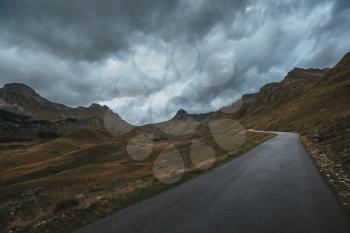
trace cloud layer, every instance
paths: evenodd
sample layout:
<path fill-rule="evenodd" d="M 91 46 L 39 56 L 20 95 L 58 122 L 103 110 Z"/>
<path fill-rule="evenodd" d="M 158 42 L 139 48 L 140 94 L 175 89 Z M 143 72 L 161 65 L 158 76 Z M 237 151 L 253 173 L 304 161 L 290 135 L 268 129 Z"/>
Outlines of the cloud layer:
<path fill-rule="evenodd" d="M 140 124 L 165 120 L 171 117 L 178 109 L 183 108 L 190 112 L 206 112 L 215 110 L 234 101 L 243 93 L 255 91 L 264 83 L 280 80 L 292 67 L 331 67 L 344 54 L 350 50 L 350 2 L 346 0 L 279 1 L 265 0 L 234 1 L 230 0 L 211 1 L 199 0 L 142 0 L 97 1 L 89 0 L 66 1 L 62 0 L 39 0 L 33 1 L 5 0 L 0 2 L 0 85 L 10 82 L 19 82 L 28 84 L 48 99 L 73 106 L 88 105 L 93 102 L 106 104 L 131 123 Z"/>

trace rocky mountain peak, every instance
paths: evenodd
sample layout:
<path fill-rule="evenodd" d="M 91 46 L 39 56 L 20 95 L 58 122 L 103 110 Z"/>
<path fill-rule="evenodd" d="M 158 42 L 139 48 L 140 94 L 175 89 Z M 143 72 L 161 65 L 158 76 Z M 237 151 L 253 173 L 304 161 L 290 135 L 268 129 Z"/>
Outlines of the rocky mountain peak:
<path fill-rule="evenodd" d="M 3 86 L 4 89 L 11 90 L 23 91 L 27 92 L 36 93 L 33 89 L 28 86 L 24 84 L 18 83 L 8 83 Z"/>
<path fill-rule="evenodd" d="M 186 118 L 188 117 L 188 113 L 183 109 L 180 109 L 180 111 L 179 109 L 173 119 L 177 120 L 181 120 Z"/>
<path fill-rule="evenodd" d="M 80 107 L 74 108 L 50 101 L 41 96 L 31 88 L 23 84 L 15 83 L 11 83 L 3 86 L 0 90 L 0 132 L 8 132 L 5 134 L 0 134 L 0 141 L 25 140 L 35 140 L 41 138 L 46 138 L 57 137 L 73 130 L 85 128 L 97 128 L 107 130 L 116 133 L 121 133 L 130 131 L 133 127 L 122 119 L 119 115 L 115 113 L 107 107 L 96 103 L 92 104 L 88 107 Z"/>
<path fill-rule="evenodd" d="M 246 116 L 251 114 L 262 109 L 274 108 L 282 105 L 287 102 L 300 96 L 311 88 L 325 76 L 329 69 L 317 69 L 311 68 L 307 69 L 301 68 L 295 68 L 289 72 L 281 82 L 274 82 L 266 84 L 261 88 L 258 93 L 247 94 L 242 96 L 242 100 L 241 107 L 237 113 L 238 116 Z"/>
<path fill-rule="evenodd" d="M 323 77 L 325 73 L 329 70 L 328 68 L 324 69 L 320 69 L 308 68 L 309 69 L 301 68 L 297 68 L 297 67 L 295 68 L 289 72 L 288 73 L 284 80 L 287 81 L 301 79 L 319 78 Z"/>
<path fill-rule="evenodd" d="M 6 84 L 1 88 L 0 89 L 0 97 L 10 103 L 14 103 L 24 98 L 34 99 L 40 102 L 44 102 L 48 101 L 43 98 L 31 88 L 28 86 L 24 84 L 16 83 L 8 83 L 10 84 Z"/>
<path fill-rule="evenodd" d="M 102 110 L 105 111 L 110 110 L 108 106 L 104 105 L 103 106 L 99 104 L 95 103 L 94 103 L 90 105 L 89 108 L 98 110 Z"/>
<path fill-rule="evenodd" d="M 111 111 L 107 106 L 103 106 L 99 104 L 95 103 L 92 104 L 88 107 L 84 107 L 72 108 L 58 103 L 52 102 L 39 95 L 36 91 L 24 84 L 16 83 L 9 83 L 0 88 L 0 109 L 14 113 L 24 115 L 30 116 L 36 119 L 51 121 L 63 120 L 64 119 L 72 118 L 80 120 L 89 119 L 93 117 L 97 118 L 102 119 L 104 115 L 107 111 Z M 120 116 L 117 114 L 113 113 L 114 118 Z"/>
<path fill-rule="evenodd" d="M 39 116 L 41 111 L 49 109 L 52 110 L 69 110 L 70 108 L 61 104 L 58 104 L 51 102 L 38 94 L 38 93 L 28 86 L 24 84 L 16 83 L 10 83 L 4 85 L 0 90 L 0 96 L 1 108 L 12 112 L 20 114 L 24 114 L 34 116 Z"/>

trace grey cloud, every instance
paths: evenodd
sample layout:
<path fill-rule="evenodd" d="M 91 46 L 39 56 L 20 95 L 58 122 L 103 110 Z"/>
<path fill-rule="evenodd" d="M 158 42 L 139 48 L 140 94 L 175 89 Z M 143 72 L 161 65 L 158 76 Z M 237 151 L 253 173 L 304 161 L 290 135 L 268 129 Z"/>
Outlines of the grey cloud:
<path fill-rule="evenodd" d="M 1 27 L 10 32 L 6 39 L 18 45 L 43 48 L 66 59 L 70 58 L 95 61 L 113 54 L 127 50 L 133 42 L 133 33 L 140 32 L 169 40 L 179 37 L 189 39 L 197 39 L 206 34 L 213 26 L 219 22 L 223 23 L 225 18 L 231 18 L 232 13 L 245 5 L 245 1 L 223 1 L 219 3 L 211 1 L 180 1 L 146 0 L 142 1 L 132 0 L 108 0 L 104 1 L 88 0 L 65 1 L 57 0 L 48 1 L 44 0 L 29 1 L 13 0 L 7 0 L 0 2 L 0 11 Z M 229 9 L 231 14 L 226 14 Z"/>
<path fill-rule="evenodd" d="M 74 106 L 98 102 L 108 104 L 122 116 L 133 123 L 139 124 L 169 118 L 176 110 L 183 108 L 190 112 L 203 112 L 215 110 L 235 99 L 241 94 L 256 90 L 265 83 L 280 80 L 293 66 L 312 67 L 331 66 L 350 49 L 348 41 L 350 34 L 350 4 L 348 0 L 313 0 L 309 1 L 239 0 L 235 1 L 229 0 L 214 1 L 204 0 L 143 0 L 107 0 L 103 1 L 83 0 L 70 1 L 58 0 L 38 0 L 34 1 L 4 0 L 0 2 L 0 85 L 10 82 L 21 82 L 29 85 L 51 100 Z M 132 64 L 135 49 L 139 46 L 149 47 L 149 39 L 164 46 L 168 59 L 165 80 L 153 79 Z M 203 87 L 198 79 L 198 72 L 208 72 L 207 83 L 215 83 L 220 75 L 200 67 L 211 54 L 232 52 L 237 71 L 225 82 L 215 86 Z M 180 44 L 189 44 L 199 51 L 199 63 L 193 73 L 183 77 L 175 71 L 171 55 Z M 146 61 L 153 68 L 160 64 L 160 57 Z M 154 108 L 160 108 L 163 99 L 167 104 L 165 109 L 154 112 Z M 187 61 L 188 57 L 182 57 L 183 61 Z"/>
<path fill-rule="evenodd" d="M 151 30 L 156 27 L 156 22 L 164 22 L 160 19 L 166 18 L 167 12 L 172 12 L 176 6 L 176 1 L 95 1 L 87 0 L 69 1 L 55 0 L 51 1 L 41 0 L 36 1 L 2 1 L 0 8 L 2 27 L 11 32 L 8 39 L 17 44 L 25 46 L 37 46 L 59 55 L 65 58 L 73 58 L 87 60 L 98 60 L 109 55 L 128 48 L 131 33 L 138 30 L 142 31 Z"/>

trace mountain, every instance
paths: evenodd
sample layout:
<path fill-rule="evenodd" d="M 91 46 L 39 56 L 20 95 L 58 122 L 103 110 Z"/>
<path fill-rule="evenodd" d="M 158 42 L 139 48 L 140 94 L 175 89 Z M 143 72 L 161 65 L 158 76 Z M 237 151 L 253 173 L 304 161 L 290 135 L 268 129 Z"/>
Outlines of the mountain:
<path fill-rule="evenodd" d="M 0 144 L 0 193 L 0 219 L 6 219 L 14 229 L 35 226 L 44 221 L 48 224 L 54 224 L 60 228 L 75 214 L 83 213 L 82 219 L 87 219 L 92 215 L 84 215 L 92 212 L 94 218 L 97 213 L 108 213 L 115 210 L 113 205 L 120 206 L 120 200 L 125 201 L 124 197 L 130 197 L 140 190 L 140 195 L 144 196 L 146 188 L 154 187 L 158 189 L 159 182 L 154 178 L 154 164 L 161 162 L 161 167 L 173 166 L 172 158 L 184 165 L 181 170 L 197 173 L 199 171 L 192 159 L 193 155 L 204 156 L 204 161 L 217 160 L 220 164 L 222 159 L 244 153 L 271 136 L 246 130 L 226 121 L 215 121 L 222 119 L 240 121 L 245 127 L 264 130 L 291 131 L 297 132 L 312 142 L 315 132 L 320 136 L 320 140 L 315 143 L 331 160 L 335 174 L 350 174 L 350 54 L 347 54 L 333 69 L 306 69 L 296 68 L 289 72 L 281 82 L 266 84 L 258 92 L 243 95 L 242 99 L 216 112 L 204 114 L 190 114 L 181 108 L 169 121 L 137 127 L 131 126 L 105 106 L 93 104 L 88 107 L 73 108 L 51 102 L 42 97 L 32 89 L 22 84 L 8 84 L 0 89 L 0 142 L 12 142 Z M 243 131 L 247 138 L 244 144 L 233 151 L 225 149 L 235 144 L 235 139 L 240 141 L 242 137 L 236 137 Z M 28 193 L 34 193 L 35 205 L 25 203 Z M 22 213 L 31 223 L 17 223 Z M 24 142 L 18 140 L 31 140 L 51 137 L 51 140 Z M 80 206 L 73 205 L 62 212 L 62 206 L 73 202 Z M 40 195 L 35 195 L 41 190 L 46 196 L 41 199 Z M 341 192 L 348 196 L 346 186 Z M 51 219 L 58 219 L 59 225 L 55 220 L 50 223 Z M 43 207 L 39 212 L 37 206 Z"/>
<path fill-rule="evenodd" d="M 241 100 L 238 101 L 240 107 L 236 113 L 239 117 L 246 117 L 251 115 L 255 115 L 261 113 L 268 113 L 271 111 L 280 107 L 291 100 L 295 100 L 309 91 L 315 84 L 319 82 L 324 75 L 330 69 L 309 69 L 295 68 L 286 75 L 284 79 L 280 82 L 270 83 L 265 85 L 260 89 L 258 93 L 254 93 L 248 94 L 243 95 Z M 223 110 L 231 108 L 237 105 L 237 102 L 230 106 L 224 107 Z"/>
<path fill-rule="evenodd" d="M 312 136 L 316 134 L 320 136 L 321 142 L 318 144 L 329 154 L 329 158 L 336 163 L 341 163 L 350 173 L 350 73 L 350 53 L 347 53 L 336 66 L 331 69 L 304 69 L 296 68 L 291 71 L 287 75 L 281 82 L 268 84 L 264 86 L 256 93 L 247 94 L 242 96 L 240 109 L 233 116 L 238 119 L 248 128 L 267 130 L 286 131 L 298 132 L 307 138 L 312 141 Z M 233 107 L 237 102 L 225 108 Z"/>
<path fill-rule="evenodd" d="M 28 115 L 32 117 L 32 119 L 36 119 L 52 121 L 60 120 L 70 118 L 80 119 L 84 119 L 92 117 L 98 117 L 102 115 L 110 109 L 106 106 L 101 106 L 97 104 L 93 104 L 87 108 L 85 107 L 72 108 L 64 105 L 52 102 L 46 99 L 41 96 L 31 88 L 23 84 L 15 83 L 5 84 L 0 90 L 0 109 L 23 115 Z"/>
<path fill-rule="evenodd" d="M 289 73 L 281 82 L 268 84 L 261 88 L 258 93 L 249 94 L 242 97 L 242 106 L 237 114 L 242 120 L 252 126 L 270 128 L 275 129 L 282 128 L 293 130 L 301 130 L 307 122 L 314 120 L 313 129 L 316 129 L 319 123 L 332 120 L 349 115 L 348 109 L 349 105 L 348 100 L 350 96 L 349 86 L 350 80 L 350 72 L 349 68 L 350 62 L 350 52 L 344 56 L 344 57 L 333 69 L 295 69 Z"/>
<path fill-rule="evenodd" d="M 53 103 L 42 97 L 36 92 L 31 88 L 23 84 L 17 83 L 11 83 L 3 86 L 0 90 L 0 107 L 1 109 L 20 114 L 29 115 L 33 117 L 42 117 L 41 114 L 42 111 L 49 111 L 70 110 L 70 108 L 60 104 Z"/>
<path fill-rule="evenodd" d="M 169 121 L 178 121 L 190 119 L 197 120 L 195 121 L 200 121 L 206 119 L 209 115 L 210 117 L 210 113 L 194 114 L 190 114 L 186 111 L 182 109 L 178 110 L 174 117 Z"/>
<path fill-rule="evenodd" d="M 41 96 L 31 88 L 23 84 L 15 83 L 11 83 L 3 86 L 0 90 L 0 141 L 34 140 L 40 138 L 49 138 L 56 137 L 73 130 L 84 128 L 93 128 L 106 129 L 114 133 L 120 134 L 129 132 L 133 127 L 122 119 L 118 114 L 116 114 L 106 106 L 102 106 L 98 104 L 92 104 L 88 107 L 81 107 L 73 108 L 60 104 L 49 101 Z"/>

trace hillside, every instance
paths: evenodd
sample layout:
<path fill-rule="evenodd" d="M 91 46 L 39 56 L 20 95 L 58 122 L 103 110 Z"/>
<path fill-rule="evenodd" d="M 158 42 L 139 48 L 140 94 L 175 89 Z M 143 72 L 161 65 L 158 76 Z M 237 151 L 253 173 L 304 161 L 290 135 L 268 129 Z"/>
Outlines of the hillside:
<path fill-rule="evenodd" d="M 11 229 L 17 232 L 33 230 L 53 232 L 70 232 L 75 229 L 135 202 L 151 196 L 174 186 L 173 182 L 182 182 L 227 160 L 236 157 L 273 136 L 269 134 L 246 132 L 240 128 L 229 127 L 223 122 L 219 122 L 218 129 L 225 127 L 225 131 L 219 131 L 222 138 L 214 136 L 206 123 L 199 123 L 198 129 L 185 135 L 168 135 L 158 128 L 138 128 L 131 133 L 121 136 L 100 129 L 88 128 L 73 131 L 53 140 L 33 142 L 0 143 L 0 190 L 2 194 L 0 200 L 0 222 L 7 230 Z M 244 135 L 243 142 L 237 135 L 237 130 Z"/>
<path fill-rule="evenodd" d="M 122 119 L 119 115 L 114 113 L 106 106 L 101 106 L 98 104 L 92 104 L 88 107 L 81 107 L 73 108 L 60 104 L 52 102 L 46 99 L 29 87 L 23 84 L 11 83 L 3 86 L 0 90 L 0 141 L 5 142 L 14 141 L 33 140 L 49 138 L 55 138 L 73 130 L 84 128 L 91 128 L 106 129 L 117 134 L 121 134 L 129 132 L 133 127 Z"/>
<path fill-rule="evenodd" d="M 250 128 L 283 131 L 295 131 L 307 136 L 310 139 L 313 134 L 320 134 L 321 145 L 327 145 L 332 153 L 331 157 L 334 161 L 342 163 L 348 168 L 350 163 L 349 143 L 350 139 L 350 56 L 348 52 L 344 57 L 334 68 L 321 70 L 313 69 L 296 69 L 292 71 L 279 83 L 267 84 L 257 93 L 243 96 L 242 101 L 242 108 L 238 111 L 238 116 L 245 125 Z"/>
<path fill-rule="evenodd" d="M 260 89 L 258 93 L 246 94 L 242 96 L 241 105 L 240 109 L 237 111 L 236 115 L 241 118 L 244 118 L 257 115 L 261 115 L 269 113 L 272 111 L 278 110 L 286 104 L 295 100 L 307 93 L 311 89 L 321 80 L 324 75 L 329 69 L 309 69 L 295 68 L 287 74 L 287 76 L 280 82 L 270 83 L 265 85 Z M 234 106 L 235 102 L 234 104 L 230 107 Z M 224 108 L 227 108 L 231 106 L 229 106 Z"/>
<path fill-rule="evenodd" d="M 350 207 L 350 93 L 350 53 L 347 53 L 336 66 L 331 69 L 295 69 L 287 74 L 287 75 L 281 82 L 268 84 L 261 88 L 258 93 L 244 95 L 241 100 L 223 109 L 231 109 L 237 106 L 241 106 L 232 117 L 239 120 L 246 128 L 265 130 L 285 131 L 298 132 L 301 136 L 302 140 L 322 174 L 336 193 L 344 206 Z M 350 211 L 349 207 L 346 211 Z"/>
<path fill-rule="evenodd" d="M 172 187 L 174 183 L 181 182 L 240 154 L 272 137 L 274 135 L 248 132 L 235 120 L 215 117 L 211 114 L 190 114 L 180 109 L 175 116 L 168 121 L 140 127 L 130 125 L 106 107 L 94 104 L 87 108 L 72 108 L 48 101 L 27 86 L 20 84 L 8 84 L 1 89 L 0 126 L 0 190 L 2 194 L 0 200 L 0 226 L 15 232 L 34 231 L 40 226 L 57 231 L 69 231 L 132 203 Z M 75 220 L 71 226 L 70 220 Z"/>
<path fill-rule="evenodd" d="M 240 154 L 272 136 L 244 130 L 250 127 L 254 129 L 299 132 L 318 165 L 335 183 L 340 195 L 348 195 L 350 151 L 350 52 L 333 69 L 306 69 L 296 68 L 289 72 L 281 82 L 266 84 L 258 92 L 243 95 L 242 99 L 216 112 L 204 114 L 191 114 L 181 109 L 168 121 L 138 127 L 130 125 L 107 107 L 93 104 L 89 107 L 72 108 L 46 100 L 29 87 L 21 84 L 6 84 L 0 91 L 0 190 L 2 194 L 0 199 L 1 221 L 6 223 L 7 229 L 25 230 L 49 226 L 56 230 L 62 226 L 68 226 L 70 230 L 94 220 L 134 202 L 171 187 L 162 183 L 180 177 L 190 177 Z M 71 219 L 77 225 L 68 225 Z M 317 141 L 312 138 L 317 134 Z"/>

